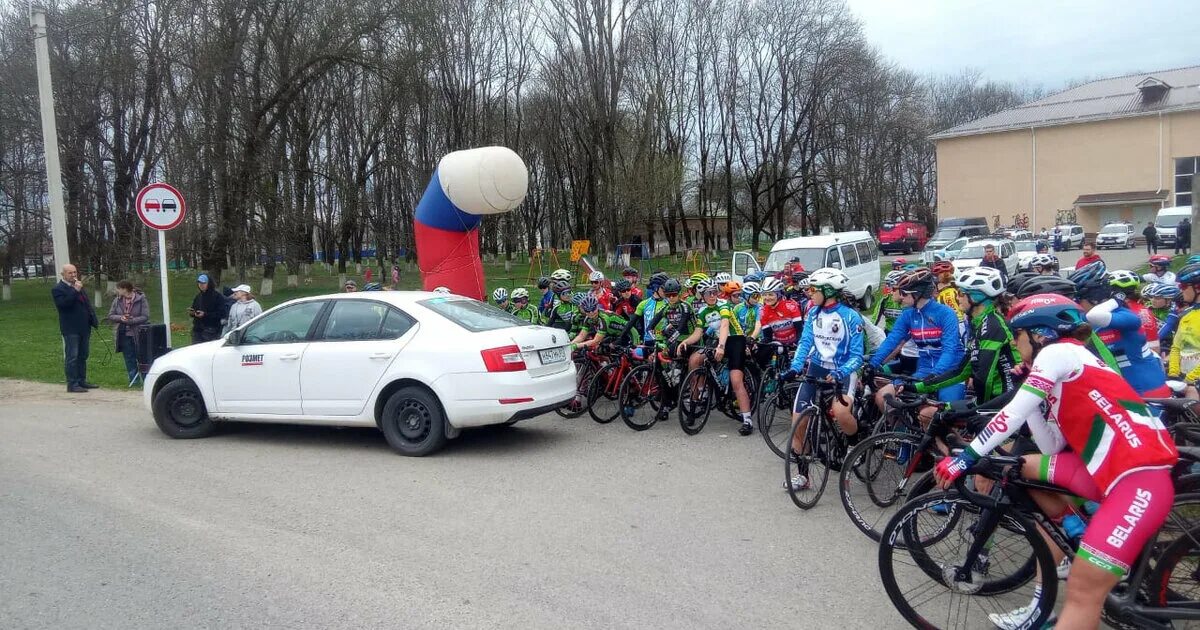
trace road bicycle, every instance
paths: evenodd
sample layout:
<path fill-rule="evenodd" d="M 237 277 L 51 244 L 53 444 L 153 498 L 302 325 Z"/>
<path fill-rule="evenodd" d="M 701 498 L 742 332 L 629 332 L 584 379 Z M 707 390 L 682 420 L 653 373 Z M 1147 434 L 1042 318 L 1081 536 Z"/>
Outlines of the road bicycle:
<path fill-rule="evenodd" d="M 688 372 L 681 383 L 677 408 L 680 426 L 687 435 L 695 435 L 702 431 L 713 408 L 718 409 L 731 419 L 740 420 L 740 410 L 731 381 L 730 371 L 726 362 L 715 360 L 716 347 L 707 347 L 699 350 L 704 356 L 703 364 Z M 742 371 L 744 384 L 753 409 L 754 396 L 750 394 L 757 391 L 757 365 L 753 368 L 748 367 Z"/>
<path fill-rule="evenodd" d="M 591 349 L 575 349 L 573 359 L 576 371 L 576 394 L 571 400 L 556 409 L 556 413 L 565 418 L 577 418 L 587 411 L 589 390 L 592 379 L 606 362 L 608 358 L 603 354 Z"/>
<path fill-rule="evenodd" d="M 810 509 L 817 504 L 826 487 L 830 470 L 840 471 L 849 447 L 849 437 L 842 430 L 833 416 L 832 402 L 836 396 L 843 404 L 850 404 L 841 391 L 843 384 L 837 380 L 830 381 L 806 375 L 798 379 L 803 383 L 813 386 L 815 390 L 813 401 L 800 412 L 791 432 L 788 444 L 784 445 L 789 455 L 784 458 L 785 486 L 794 504 L 801 509 Z M 802 452 L 794 452 L 794 444 L 799 441 L 803 442 Z M 795 483 L 801 477 L 805 478 L 803 483 Z"/>
<path fill-rule="evenodd" d="M 607 424 L 616 419 L 621 413 L 619 398 L 621 386 L 630 372 L 642 362 L 643 358 L 640 348 L 633 348 L 614 344 L 608 350 L 608 359 L 592 379 L 589 387 L 587 399 L 587 408 L 590 416 L 596 423 Z"/>
<path fill-rule="evenodd" d="M 671 358 L 665 351 L 657 351 L 654 345 L 643 345 L 642 349 L 646 360 L 629 371 L 621 383 L 618 393 L 619 412 L 625 424 L 630 428 L 637 431 L 647 430 L 662 418 L 665 408 L 669 409 L 676 401 L 677 393 L 672 390 L 682 381 L 683 370 L 686 366 L 686 357 Z M 656 413 L 639 415 L 639 411 L 648 403 Z"/>

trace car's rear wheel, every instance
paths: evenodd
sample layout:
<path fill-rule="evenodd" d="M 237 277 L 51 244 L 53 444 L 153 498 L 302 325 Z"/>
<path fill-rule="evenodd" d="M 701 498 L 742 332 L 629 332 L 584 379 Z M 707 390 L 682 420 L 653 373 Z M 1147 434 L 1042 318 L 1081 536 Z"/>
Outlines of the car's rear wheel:
<path fill-rule="evenodd" d="M 380 427 L 390 446 L 400 454 L 408 456 L 423 456 L 441 449 L 447 441 L 445 430 L 445 416 L 436 398 L 429 391 L 413 386 L 402 388 L 391 394 L 384 405 L 380 419 Z"/>
<path fill-rule="evenodd" d="M 170 437 L 178 439 L 187 439 L 207 437 L 215 431 L 216 424 L 209 418 L 203 398 L 198 389 L 190 379 L 181 378 L 167 384 L 155 394 L 152 405 L 155 422 L 162 432 Z"/>

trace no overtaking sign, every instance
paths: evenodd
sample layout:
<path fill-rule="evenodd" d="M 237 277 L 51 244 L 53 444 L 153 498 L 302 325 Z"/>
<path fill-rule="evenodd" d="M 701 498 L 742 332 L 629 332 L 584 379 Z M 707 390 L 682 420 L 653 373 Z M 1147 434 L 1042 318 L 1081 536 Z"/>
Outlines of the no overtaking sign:
<path fill-rule="evenodd" d="M 183 222 L 186 211 L 186 205 L 183 197 L 178 190 L 167 184 L 161 183 L 154 183 L 143 188 L 138 194 L 135 205 L 137 214 L 143 223 L 153 229 L 163 231 L 173 229 Z"/>

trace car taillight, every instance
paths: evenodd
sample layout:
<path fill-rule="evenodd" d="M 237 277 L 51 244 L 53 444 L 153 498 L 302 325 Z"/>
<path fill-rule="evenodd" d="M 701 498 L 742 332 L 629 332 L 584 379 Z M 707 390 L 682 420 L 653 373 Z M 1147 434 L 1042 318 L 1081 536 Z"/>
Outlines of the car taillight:
<path fill-rule="evenodd" d="M 502 347 L 482 350 L 481 355 L 488 372 L 501 372 L 522 371 L 527 368 L 520 350 L 515 344 Z"/>

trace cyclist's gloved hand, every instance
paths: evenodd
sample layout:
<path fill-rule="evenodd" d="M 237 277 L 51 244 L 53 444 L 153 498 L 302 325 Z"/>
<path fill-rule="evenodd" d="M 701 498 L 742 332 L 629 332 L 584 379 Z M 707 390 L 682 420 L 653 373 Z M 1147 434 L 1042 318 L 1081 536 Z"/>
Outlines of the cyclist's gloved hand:
<path fill-rule="evenodd" d="M 798 372 L 792 369 L 788 369 L 781 373 L 779 377 L 783 381 L 791 381 L 795 380 L 798 376 Z"/>
<path fill-rule="evenodd" d="M 975 463 L 979 459 L 969 449 L 965 449 L 954 457 L 946 457 L 939 461 L 934 470 L 935 476 L 939 483 L 939 487 L 944 488 L 948 486 L 959 477 Z"/>

